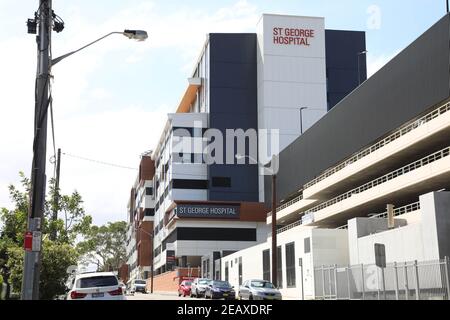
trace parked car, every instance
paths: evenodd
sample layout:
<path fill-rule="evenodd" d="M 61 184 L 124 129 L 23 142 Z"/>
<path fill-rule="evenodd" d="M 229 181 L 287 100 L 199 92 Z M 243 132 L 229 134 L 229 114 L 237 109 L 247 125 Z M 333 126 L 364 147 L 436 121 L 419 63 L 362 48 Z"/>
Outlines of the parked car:
<path fill-rule="evenodd" d="M 142 280 L 136 279 L 137 280 L 133 280 L 132 285 L 132 290 L 133 294 L 135 292 L 147 293 L 147 289 L 146 286 L 147 285 L 146 280 Z"/>
<path fill-rule="evenodd" d="M 183 280 L 179 286 L 178 291 L 178 296 L 184 296 L 182 297 L 190 296 L 191 292 L 191 289 L 192 281 L 188 280 Z"/>
<path fill-rule="evenodd" d="M 280 292 L 271 282 L 264 280 L 249 280 L 244 282 L 242 286 L 239 288 L 238 297 L 241 301 L 243 299 L 252 300 L 282 300 L 282 296 Z"/>
<path fill-rule="evenodd" d="M 196 297 L 198 298 L 204 296 L 206 289 L 208 285 L 211 280 L 210 279 L 202 278 L 195 278 L 191 285 L 191 290 L 190 297 Z"/>
<path fill-rule="evenodd" d="M 230 285 L 228 281 L 219 281 L 213 280 L 215 281 L 210 281 L 209 284 L 206 289 L 205 294 L 205 298 L 208 299 L 218 299 L 235 300 L 236 298 L 236 294 L 234 289 L 235 288 Z"/>
<path fill-rule="evenodd" d="M 123 293 L 126 294 L 127 288 L 125 284 L 121 281 L 119 281 L 119 285 L 121 288 Z"/>
<path fill-rule="evenodd" d="M 92 273 L 77 274 L 71 288 L 67 296 L 67 300 L 125 300 L 122 289 L 117 278 L 113 272 L 94 272 Z"/>

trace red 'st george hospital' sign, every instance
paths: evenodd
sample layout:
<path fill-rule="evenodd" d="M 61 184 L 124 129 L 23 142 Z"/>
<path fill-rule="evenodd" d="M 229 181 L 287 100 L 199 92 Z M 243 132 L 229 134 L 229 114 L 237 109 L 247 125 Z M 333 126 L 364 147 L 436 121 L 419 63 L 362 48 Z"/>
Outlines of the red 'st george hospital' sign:
<path fill-rule="evenodd" d="M 310 39 L 315 37 L 315 30 L 311 29 L 288 28 L 274 27 L 273 30 L 273 43 L 280 45 L 293 45 L 306 46 L 310 46 Z"/>

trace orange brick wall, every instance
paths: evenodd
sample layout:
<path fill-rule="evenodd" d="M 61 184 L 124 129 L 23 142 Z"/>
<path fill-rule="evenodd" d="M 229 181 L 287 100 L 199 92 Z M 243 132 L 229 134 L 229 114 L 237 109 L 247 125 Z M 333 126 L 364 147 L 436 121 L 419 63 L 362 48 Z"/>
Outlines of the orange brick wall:
<path fill-rule="evenodd" d="M 181 268 L 176 271 L 165 273 L 154 277 L 154 285 L 153 283 L 154 292 L 177 292 L 179 284 L 180 284 L 184 277 L 188 277 L 188 269 L 183 268 L 182 270 Z M 198 277 L 198 269 L 191 269 L 191 277 Z M 150 277 L 147 281 L 147 291 L 150 292 L 151 290 L 151 281 Z"/>

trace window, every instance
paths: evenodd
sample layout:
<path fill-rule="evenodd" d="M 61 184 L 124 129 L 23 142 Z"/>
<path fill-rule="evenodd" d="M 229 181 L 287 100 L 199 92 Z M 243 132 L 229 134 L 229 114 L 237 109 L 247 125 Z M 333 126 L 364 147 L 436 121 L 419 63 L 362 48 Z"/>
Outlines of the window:
<path fill-rule="evenodd" d="M 228 268 L 228 262 L 225 262 L 225 281 L 228 281 L 228 271 L 229 273 Z"/>
<path fill-rule="evenodd" d="M 229 263 L 227 262 L 225 262 L 225 281 L 229 281 Z"/>
<path fill-rule="evenodd" d="M 238 270 L 239 278 L 239 285 L 242 285 L 242 276 L 243 272 L 242 267 L 242 257 L 240 257 L 239 260 Z"/>
<path fill-rule="evenodd" d="M 149 208 L 148 208 L 144 210 L 144 216 L 148 217 L 156 215 L 155 214 L 155 209 Z"/>
<path fill-rule="evenodd" d="M 146 190 L 146 195 L 148 196 L 152 196 L 153 194 L 153 188 L 151 187 L 147 187 Z"/>
<path fill-rule="evenodd" d="M 114 276 L 93 276 L 95 277 L 82 278 L 80 279 L 77 287 L 82 288 L 104 287 L 115 286 L 118 284 L 117 278 Z"/>
<path fill-rule="evenodd" d="M 296 278 L 295 257 L 295 244 L 294 242 L 292 243 L 286 244 L 286 270 L 287 284 L 287 288 L 295 288 L 296 286 Z"/>
<path fill-rule="evenodd" d="M 208 129 L 206 128 L 201 128 L 183 127 L 173 127 L 173 133 L 174 137 L 202 137 L 206 131 Z"/>
<path fill-rule="evenodd" d="M 164 199 L 168 196 L 169 188 L 169 186 L 167 186 L 164 192 Z"/>
<path fill-rule="evenodd" d="M 270 281 L 270 250 L 268 249 L 264 251 L 263 252 L 263 280 Z"/>
<path fill-rule="evenodd" d="M 282 268 L 282 249 L 280 245 L 277 249 L 277 284 L 279 288 L 281 288 L 283 287 Z"/>
<path fill-rule="evenodd" d="M 171 188 L 174 189 L 196 189 L 194 190 L 208 189 L 208 181 L 206 180 L 195 180 L 179 179 L 175 179 L 171 181 Z"/>
<path fill-rule="evenodd" d="M 213 177 L 212 180 L 212 185 L 213 187 L 217 187 L 230 188 L 231 186 L 231 178 L 227 177 Z"/>
<path fill-rule="evenodd" d="M 307 254 L 305 253 L 309 253 L 311 252 L 311 248 L 310 239 L 309 237 L 307 238 L 305 238 L 304 241 L 304 253 Z"/>

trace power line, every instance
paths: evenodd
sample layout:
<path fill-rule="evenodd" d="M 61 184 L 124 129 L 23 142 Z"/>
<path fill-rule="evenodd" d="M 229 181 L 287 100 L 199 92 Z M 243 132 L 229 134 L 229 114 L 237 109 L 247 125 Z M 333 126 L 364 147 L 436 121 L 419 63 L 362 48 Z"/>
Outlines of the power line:
<path fill-rule="evenodd" d="M 115 164 L 97 160 L 92 159 L 84 157 L 71 154 L 67 153 L 62 153 L 63 155 L 74 158 L 82 160 L 99 164 L 113 167 L 130 170 L 136 171 L 139 169 L 116 164 Z"/>

